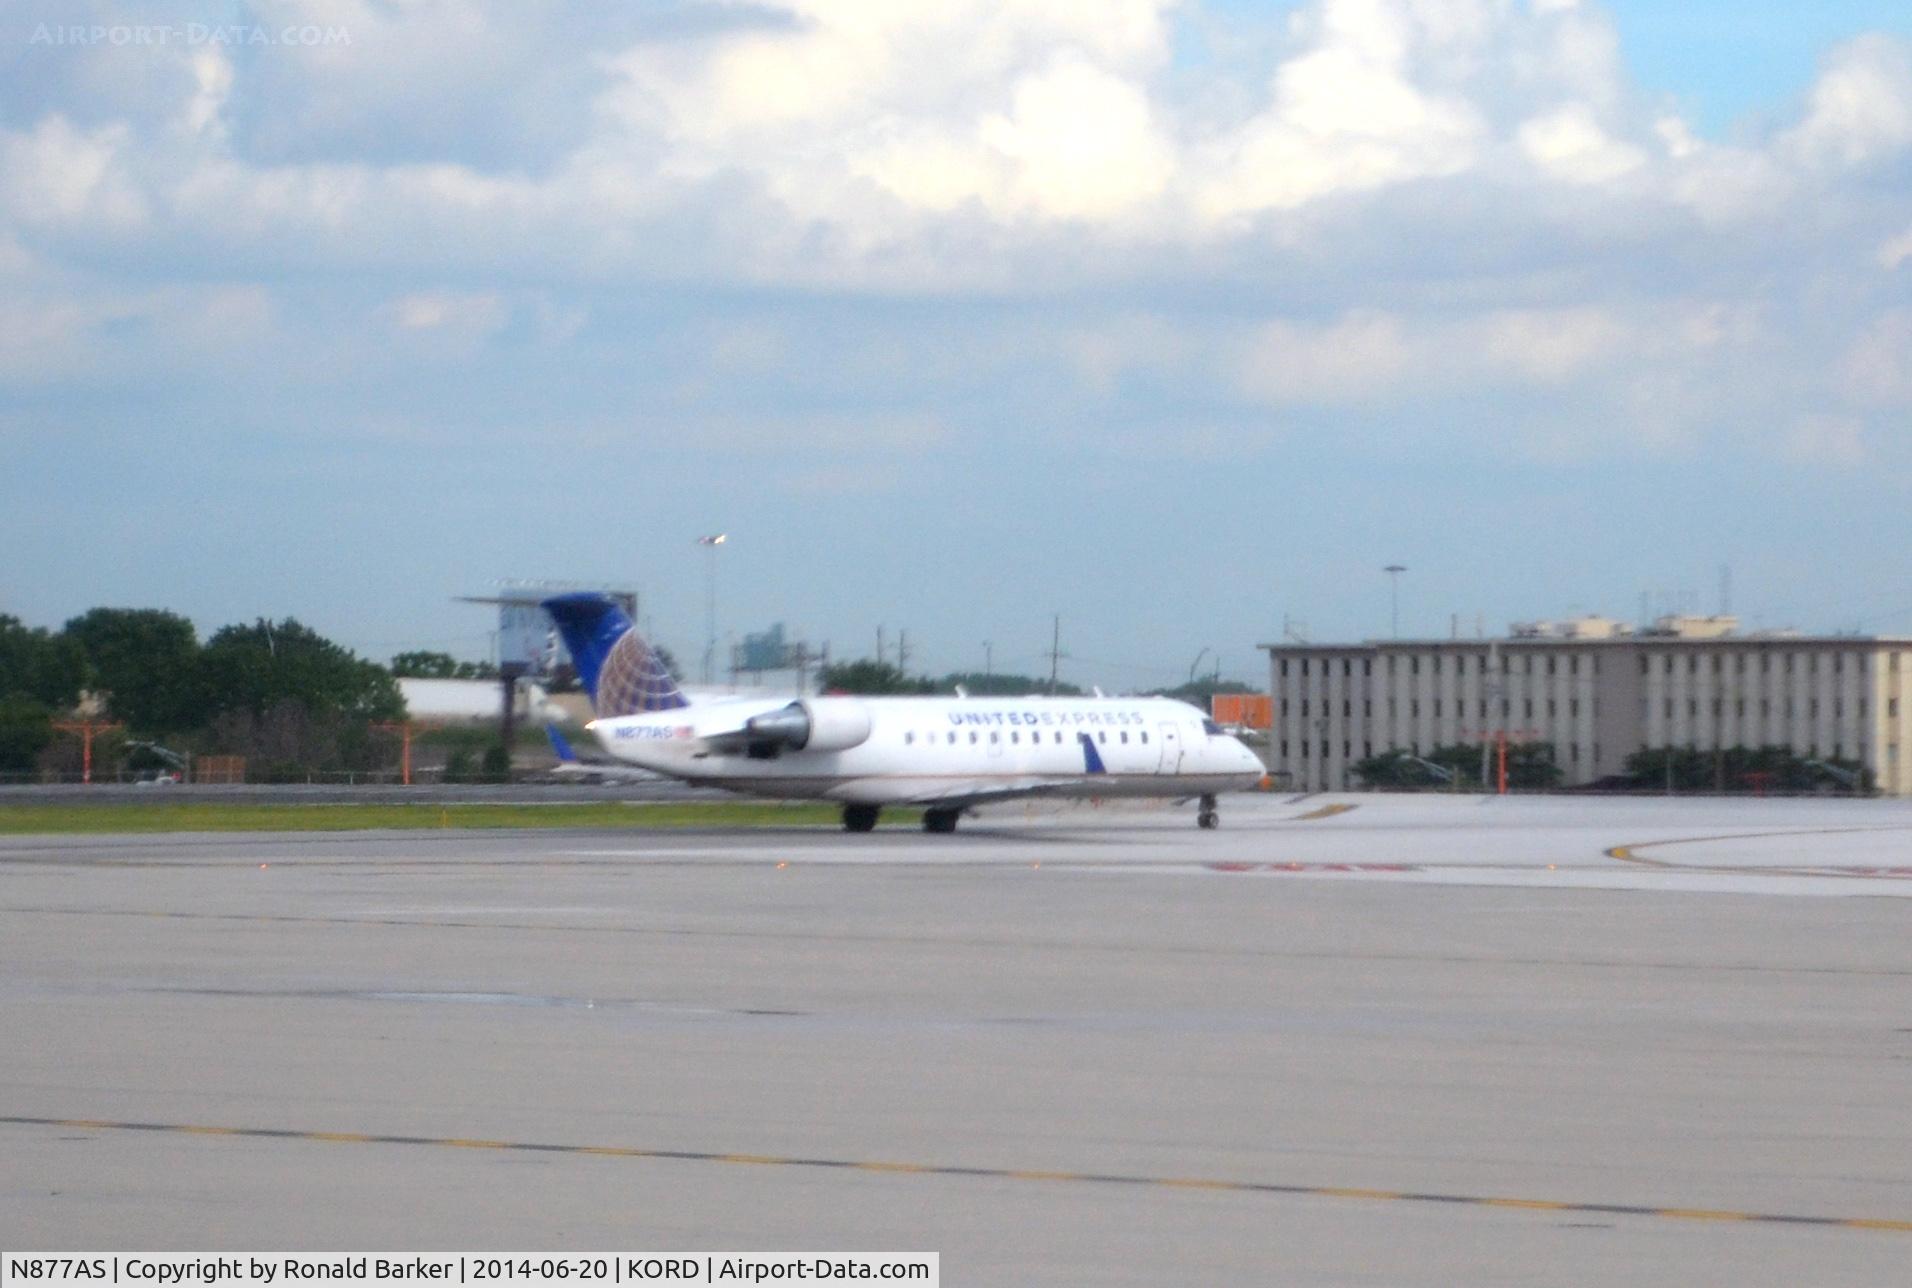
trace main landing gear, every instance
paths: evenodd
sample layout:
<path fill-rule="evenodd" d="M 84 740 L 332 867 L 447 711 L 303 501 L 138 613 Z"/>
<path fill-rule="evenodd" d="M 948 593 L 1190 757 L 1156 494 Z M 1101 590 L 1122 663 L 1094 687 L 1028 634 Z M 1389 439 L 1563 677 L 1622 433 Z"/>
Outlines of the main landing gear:
<path fill-rule="evenodd" d="M 1213 830 L 1218 826 L 1217 799 L 1212 793 L 1200 797 L 1197 819 L 1198 827 L 1205 830 Z"/>
<path fill-rule="evenodd" d="M 944 834 L 956 832 L 960 811 L 956 809 L 927 809 L 924 815 L 923 826 L 926 832 Z"/>
<path fill-rule="evenodd" d="M 844 831 L 855 833 L 867 833 L 875 828 L 879 815 L 879 806 L 860 804 L 848 804 L 843 807 L 842 815 Z M 961 809 L 933 808 L 925 811 L 923 819 L 924 831 L 931 833 L 946 834 L 955 832 L 961 813 Z"/>

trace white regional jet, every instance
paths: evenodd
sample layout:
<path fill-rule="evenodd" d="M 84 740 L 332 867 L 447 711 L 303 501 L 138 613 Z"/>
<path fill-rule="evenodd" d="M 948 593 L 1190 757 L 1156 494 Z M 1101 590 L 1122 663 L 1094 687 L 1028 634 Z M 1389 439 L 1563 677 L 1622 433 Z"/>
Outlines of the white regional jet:
<path fill-rule="evenodd" d="M 1266 771 L 1256 755 L 1189 704 L 1165 698 L 744 697 L 691 704 L 615 602 L 603 595 L 579 592 L 542 601 L 559 628 L 597 717 L 587 725 L 613 758 L 672 777 L 754 795 L 842 802 L 846 830 L 870 831 L 884 805 L 924 807 L 925 830 L 952 833 L 963 810 L 978 804 L 1037 794 L 1089 797 L 1143 796 L 1199 799 L 1198 826 L 1217 826 L 1216 794 L 1255 787 Z"/>

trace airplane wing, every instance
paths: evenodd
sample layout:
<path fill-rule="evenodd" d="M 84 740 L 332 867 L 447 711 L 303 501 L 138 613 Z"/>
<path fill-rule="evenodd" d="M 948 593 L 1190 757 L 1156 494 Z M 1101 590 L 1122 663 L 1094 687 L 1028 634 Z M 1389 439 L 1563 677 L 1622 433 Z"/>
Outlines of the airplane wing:
<path fill-rule="evenodd" d="M 914 796 L 904 803 L 912 805 L 946 808 L 963 808 L 1045 794 L 1081 786 L 1089 780 L 1083 779 L 1032 778 L 1024 781 L 983 786 L 955 786 L 942 791 Z"/>

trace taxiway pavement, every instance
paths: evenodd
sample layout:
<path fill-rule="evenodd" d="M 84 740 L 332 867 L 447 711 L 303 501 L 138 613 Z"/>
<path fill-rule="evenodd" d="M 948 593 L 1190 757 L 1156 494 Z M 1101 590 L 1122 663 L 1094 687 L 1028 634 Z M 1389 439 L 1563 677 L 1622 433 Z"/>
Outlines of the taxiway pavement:
<path fill-rule="evenodd" d="M 999 807 L 951 838 L 906 831 L 562 832 L 38 838 L 0 840 L 0 1241 L 10 1248 L 693 1248 L 938 1249 L 946 1283 L 1899 1283 L 1912 1252 L 1912 902 L 1912 807 L 1893 802 L 1253 798 L 1225 800 L 1222 831 L 1197 832 L 1186 810 Z"/>

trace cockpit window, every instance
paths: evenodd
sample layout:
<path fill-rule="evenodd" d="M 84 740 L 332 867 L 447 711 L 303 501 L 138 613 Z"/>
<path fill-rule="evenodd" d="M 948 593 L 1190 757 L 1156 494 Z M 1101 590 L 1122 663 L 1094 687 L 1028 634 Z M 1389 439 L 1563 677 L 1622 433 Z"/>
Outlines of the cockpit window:
<path fill-rule="evenodd" d="M 1218 723 L 1211 719 L 1205 719 L 1202 721 L 1203 727 L 1205 733 L 1212 736 L 1217 736 L 1221 735 L 1225 732 Z"/>

